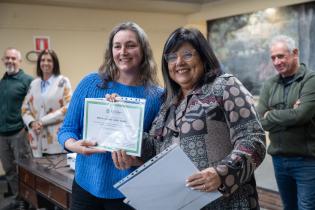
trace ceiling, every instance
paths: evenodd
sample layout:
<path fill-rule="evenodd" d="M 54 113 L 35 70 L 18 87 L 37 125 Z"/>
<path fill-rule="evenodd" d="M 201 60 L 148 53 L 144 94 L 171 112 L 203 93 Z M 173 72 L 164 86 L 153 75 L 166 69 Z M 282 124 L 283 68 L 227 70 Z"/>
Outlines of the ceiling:
<path fill-rule="evenodd" d="M 122 10 L 134 11 L 145 12 L 156 12 L 171 13 L 171 12 L 179 14 L 189 14 L 194 13 L 200 11 L 202 5 L 204 4 L 216 2 L 221 0 L 0 0 L 0 2 L 9 3 L 33 4 L 40 5 L 63 6 L 69 7 L 86 8 L 99 9 Z"/>
<path fill-rule="evenodd" d="M 217 1 L 215 0 L 163 0 L 165 1 L 172 2 L 187 3 L 191 3 L 200 4 L 212 2 Z M 158 1 L 156 0 L 150 0 L 153 1 Z"/>

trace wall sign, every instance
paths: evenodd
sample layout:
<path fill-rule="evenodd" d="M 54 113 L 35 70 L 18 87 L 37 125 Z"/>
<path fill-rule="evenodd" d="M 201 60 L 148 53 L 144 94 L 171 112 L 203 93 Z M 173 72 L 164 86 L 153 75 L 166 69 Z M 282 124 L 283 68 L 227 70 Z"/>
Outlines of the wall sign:
<path fill-rule="evenodd" d="M 49 37 L 45 36 L 35 36 L 34 39 L 35 51 L 41 51 L 46 49 L 50 49 L 50 41 Z"/>
<path fill-rule="evenodd" d="M 31 62 L 36 62 L 37 60 L 38 55 L 42 50 L 51 49 L 50 44 L 50 38 L 47 36 L 35 36 L 33 37 L 34 43 L 34 50 L 32 50 L 26 53 L 26 59 Z"/>

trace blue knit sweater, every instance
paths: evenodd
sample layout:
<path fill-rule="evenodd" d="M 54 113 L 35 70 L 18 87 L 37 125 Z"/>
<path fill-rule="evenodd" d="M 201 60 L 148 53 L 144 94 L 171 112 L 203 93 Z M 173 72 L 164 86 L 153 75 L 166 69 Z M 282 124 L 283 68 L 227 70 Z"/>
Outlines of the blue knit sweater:
<path fill-rule="evenodd" d="M 161 104 L 161 97 L 163 90 L 159 87 L 130 86 L 124 85 L 117 82 L 109 82 L 107 88 L 101 88 L 97 85 L 102 83 L 100 76 L 96 73 L 91 73 L 82 80 L 77 87 L 72 97 L 63 125 L 58 134 L 59 143 L 64 146 L 66 140 L 70 138 L 78 139 L 82 139 L 84 108 L 84 102 L 85 98 L 104 98 L 106 94 L 116 93 L 121 96 L 139 98 L 145 98 L 146 100 L 144 120 L 144 131 L 149 131 L 151 124 L 158 112 Z M 75 180 L 85 190 L 97 197 L 111 199 L 124 197 L 120 192 L 113 187 L 114 184 L 133 171 L 133 169 L 125 170 L 120 170 L 116 169 L 113 163 L 110 152 L 107 153 L 95 154 L 89 156 L 78 154 L 76 159 Z"/>

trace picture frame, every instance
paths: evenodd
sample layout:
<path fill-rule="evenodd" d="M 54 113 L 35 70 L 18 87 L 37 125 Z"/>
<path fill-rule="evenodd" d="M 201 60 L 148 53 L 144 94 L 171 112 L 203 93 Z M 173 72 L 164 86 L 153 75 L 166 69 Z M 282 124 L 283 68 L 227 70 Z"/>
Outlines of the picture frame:
<path fill-rule="evenodd" d="M 269 42 L 272 37 L 282 34 L 287 35 L 296 40 L 296 44 L 299 50 L 300 58 L 300 62 L 304 63 L 310 69 L 315 70 L 315 2 L 311 2 L 276 8 L 270 8 L 263 10 L 250 13 L 216 19 L 207 21 L 208 41 L 213 48 L 221 63 L 223 71 L 230 73 L 236 76 L 253 95 L 259 95 L 263 82 L 276 73 L 272 64 L 269 53 Z"/>

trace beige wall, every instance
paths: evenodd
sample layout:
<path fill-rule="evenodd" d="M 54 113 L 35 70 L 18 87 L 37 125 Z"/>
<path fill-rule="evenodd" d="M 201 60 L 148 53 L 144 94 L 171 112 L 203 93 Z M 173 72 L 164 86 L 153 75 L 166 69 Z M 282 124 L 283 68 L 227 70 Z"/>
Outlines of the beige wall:
<path fill-rule="evenodd" d="M 23 55 L 29 51 L 34 49 L 33 36 L 41 35 L 50 37 L 51 46 L 58 54 L 60 60 L 62 73 L 70 78 L 73 87 L 75 87 L 83 76 L 92 71 L 97 69 L 101 63 L 108 35 L 112 28 L 117 24 L 124 21 L 131 20 L 137 22 L 147 33 L 154 52 L 155 58 L 158 64 L 160 63 L 163 45 L 168 35 L 176 28 L 186 24 L 186 17 L 182 15 L 173 15 L 154 13 L 115 11 L 110 11 L 94 9 L 74 9 L 67 7 L 39 6 L 33 5 L 11 4 L 4 4 L 0 3 L 0 48 L 1 54 L 6 47 L 11 46 L 16 47 L 21 50 Z M 35 63 L 31 63 L 24 59 L 22 67 L 29 73 L 35 75 Z M 0 68 L 2 73 L 4 72 L 3 65 Z"/>
<path fill-rule="evenodd" d="M 276 1 L 272 0 L 222 0 L 210 5 L 206 3 L 199 12 L 191 15 L 169 14 L 138 12 L 112 11 L 93 9 L 87 9 L 64 7 L 44 6 L 0 3 L 0 54 L 8 46 L 16 47 L 21 50 L 23 55 L 29 51 L 34 49 L 33 36 L 49 36 L 52 48 L 57 52 L 60 60 L 62 73 L 70 78 L 74 89 L 82 77 L 91 71 L 96 70 L 101 63 L 108 34 L 113 26 L 121 22 L 129 20 L 137 22 L 147 33 L 154 52 L 155 57 L 159 68 L 163 45 L 168 35 L 176 28 L 180 26 L 186 26 L 197 27 L 206 35 L 207 31 L 206 24 L 206 20 L 227 16 L 250 12 L 271 7 L 283 6 L 297 3 L 306 2 L 306 0 L 280 0 Z M 28 62 L 24 59 L 22 67 L 30 74 L 35 75 L 35 63 Z M 0 66 L 1 74 L 4 72 L 3 65 Z"/>

